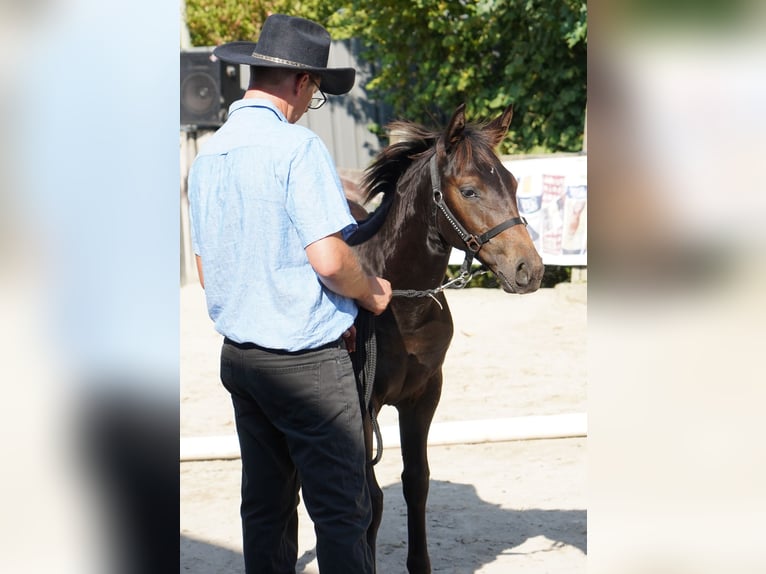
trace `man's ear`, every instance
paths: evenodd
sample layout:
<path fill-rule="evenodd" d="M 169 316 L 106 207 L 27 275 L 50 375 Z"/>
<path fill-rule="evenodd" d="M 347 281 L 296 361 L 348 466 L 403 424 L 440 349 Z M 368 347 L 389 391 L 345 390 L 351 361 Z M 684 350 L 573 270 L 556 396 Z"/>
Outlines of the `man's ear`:
<path fill-rule="evenodd" d="M 294 95 L 296 95 L 300 92 L 301 86 L 301 82 L 302 84 L 304 74 L 300 73 L 296 73 L 294 77 L 293 82 L 293 91 Z"/>
<path fill-rule="evenodd" d="M 306 84 L 310 84 L 311 80 L 310 74 L 306 72 L 296 74 L 296 78 L 295 87 L 296 95 L 300 93 L 302 89 L 304 89 Z"/>

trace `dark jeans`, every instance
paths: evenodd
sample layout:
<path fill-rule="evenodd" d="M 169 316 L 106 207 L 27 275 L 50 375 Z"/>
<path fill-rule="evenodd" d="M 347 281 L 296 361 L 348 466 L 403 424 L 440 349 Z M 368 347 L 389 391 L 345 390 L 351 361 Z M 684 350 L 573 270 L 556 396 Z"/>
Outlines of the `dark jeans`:
<path fill-rule="evenodd" d="M 298 492 L 301 487 L 305 504 L 314 525 L 317 539 L 316 553 L 321 572 L 332 574 L 365 574 L 373 572 L 371 552 L 366 541 L 366 533 L 371 521 L 370 499 L 365 477 L 366 462 L 360 401 L 349 355 L 341 342 L 319 350 L 291 353 L 266 350 L 252 345 L 239 345 L 225 339 L 221 355 L 221 380 L 232 397 L 242 460 L 242 495 L 241 510 L 246 573 L 251 574 L 294 574 L 297 558 Z"/>

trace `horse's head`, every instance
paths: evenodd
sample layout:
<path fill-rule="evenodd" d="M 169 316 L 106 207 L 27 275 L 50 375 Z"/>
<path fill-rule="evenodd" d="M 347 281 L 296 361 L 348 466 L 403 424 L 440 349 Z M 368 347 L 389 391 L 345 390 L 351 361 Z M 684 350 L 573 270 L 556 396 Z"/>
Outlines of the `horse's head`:
<path fill-rule="evenodd" d="M 465 124 L 465 105 L 459 105 L 446 130 L 437 143 L 436 152 L 431 160 L 431 174 L 434 197 L 437 205 L 437 227 L 442 238 L 453 246 L 467 252 L 471 252 L 497 276 L 504 291 L 512 293 L 528 293 L 539 289 L 544 269 L 543 262 L 535 248 L 524 221 L 519 214 L 516 197 L 517 181 L 504 166 L 496 154 L 495 149 L 507 132 L 512 116 L 512 106 L 508 107 L 499 117 L 482 127 Z"/>

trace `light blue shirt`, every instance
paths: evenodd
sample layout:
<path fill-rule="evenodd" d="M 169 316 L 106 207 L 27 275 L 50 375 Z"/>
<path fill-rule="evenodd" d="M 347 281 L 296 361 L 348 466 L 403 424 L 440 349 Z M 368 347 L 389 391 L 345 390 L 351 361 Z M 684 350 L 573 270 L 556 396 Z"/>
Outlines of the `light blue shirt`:
<path fill-rule="evenodd" d="M 269 348 L 296 351 L 317 347 L 337 339 L 352 324 L 357 312 L 356 303 L 325 288 L 306 258 L 305 246 L 340 231 L 345 239 L 355 228 L 334 163 L 321 139 L 305 127 L 288 123 L 283 114 L 267 100 L 243 99 L 231 104 L 228 121 L 203 145 L 189 172 L 188 187 L 193 251 L 202 258 L 208 312 L 218 332 L 236 342 L 251 342 Z"/>

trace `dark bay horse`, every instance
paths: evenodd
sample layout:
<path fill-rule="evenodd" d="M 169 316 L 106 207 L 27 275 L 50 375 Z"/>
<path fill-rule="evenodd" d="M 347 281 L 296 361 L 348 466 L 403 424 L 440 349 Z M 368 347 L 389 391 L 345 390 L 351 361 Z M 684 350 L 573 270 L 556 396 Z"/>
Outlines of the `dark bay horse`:
<path fill-rule="evenodd" d="M 464 105 L 459 106 L 442 134 L 408 122 L 396 122 L 390 126 L 402 135 L 402 140 L 382 150 L 363 176 L 362 187 L 366 201 L 382 192 L 383 202 L 360 226 L 357 241 L 351 241 L 368 272 L 389 279 L 396 295 L 413 290 L 423 293 L 441 286 L 453 246 L 462 250 L 494 272 L 505 292 L 522 294 L 538 290 L 545 269 L 519 214 L 516 201 L 517 181 L 501 162 L 494 150 L 507 132 L 512 116 L 511 105 L 496 119 L 482 126 L 466 122 Z M 407 567 L 410 574 L 426 574 L 432 572 L 427 549 L 425 512 L 430 476 L 426 448 L 428 431 L 440 397 L 442 382 L 442 365 L 453 334 L 453 323 L 445 295 L 440 290 L 431 297 L 394 297 L 388 309 L 373 321 L 377 352 L 371 408 L 376 414 L 384 404 L 398 408 L 403 463 L 402 484 L 408 511 L 408 550 Z M 373 550 L 382 514 L 383 494 L 375 478 L 372 461 L 368 468 L 368 480 L 373 500 L 373 522 L 368 537 Z M 372 458 L 372 425 L 369 415 L 365 429 L 368 452 Z"/>

